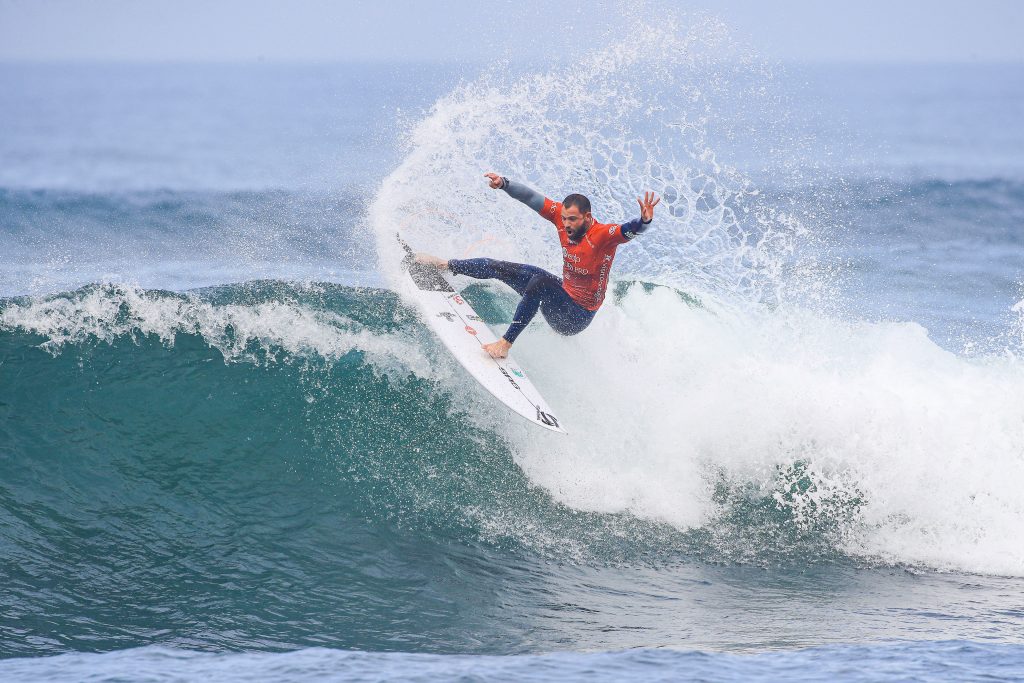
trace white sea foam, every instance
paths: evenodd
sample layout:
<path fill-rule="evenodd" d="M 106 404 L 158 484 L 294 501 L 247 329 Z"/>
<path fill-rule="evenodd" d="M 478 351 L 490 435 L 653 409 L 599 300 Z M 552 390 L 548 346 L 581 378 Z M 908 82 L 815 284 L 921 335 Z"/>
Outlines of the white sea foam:
<path fill-rule="evenodd" d="M 100 285 L 69 294 L 10 303 L 0 311 L 0 327 L 19 329 L 47 337 L 41 347 L 56 354 L 68 345 L 153 335 L 169 346 L 173 346 L 179 334 L 198 335 L 228 361 L 253 360 L 258 353 L 272 363 L 275 349 L 281 349 L 294 357 L 315 356 L 333 360 L 355 350 L 363 351 L 373 366 L 381 370 L 401 367 L 405 372 L 414 367 L 418 374 L 429 376 L 436 364 L 429 363 L 421 349 L 414 341 L 397 336 L 376 334 L 347 317 L 329 311 L 315 310 L 292 301 L 271 301 L 253 304 L 218 304 L 205 301 L 197 295 L 174 295 L 121 285 Z"/>
<path fill-rule="evenodd" d="M 820 512 L 823 499 L 847 500 L 854 515 L 841 537 L 842 550 L 867 559 L 1024 576 L 1024 550 L 1017 535 L 1024 523 L 1024 369 L 1014 352 L 967 359 L 944 351 L 915 323 L 872 323 L 829 314 L 833 287 L 805 247 L 826 238 L 828 205 L 803 215 L 772 204 L 752 181 L 718 157 L 708 129 L 728 130 L 730 110 L 720 104 L 743 102 L 769 121 L 775 114 L 770 71 L 736 53 L 721 25 L 709 20 L 689 24 L 668 20 L 640 28 L 646 41 L 599 50 L 568 68 L 516 79 L 487 76 L 444 97 L 410 130 L 406 159 L 384 182 L 371 209 L 383 272 L 395 276 L 398 253 L 393 234 L 400 229 L 414 247 L 453 257 L 484 255 L 534 263 L 559 272 L 561 256 L 551 226 L 503 194 L 486 189 L 481 173 L 492 170 L 526 182 L 556 198 L 575 190 L 591 195 L 599 220 L 621 221 L 635 213 L 635 196 L 650 188 L 664 197 L 651 231 L 620 249 L 614 275 L 669 285 L 705 302 L 695 307 L 669 288 L 632 289 L 619 305 L 606 304 L 587 332 L 564 339 L 537 322 L 517 341 L 515 353 L 570 429 L 568 439 L 495 417 L 491 425 L 508 438 L 525 473 L 561 504 L 601 512 L 627 512 L 687 529 L 713 523 L 724 510 L 712 493 L 723 477 L 772 496 L 780 472 L 798 462 L 814 485 L 800 496 L 775 498 L 802 523 Z M 768 123 L 745 134 L 779 133 Z"/>
<path fill-rule="evenodd" d="M 448 257 L 487 256 L 532 263 L 560 271 L 560 250 L 551 226 L 500 191 L 488 190 L 482 173 L 492 170 L 529 184 L 557 200 L 573 191 L 590 195 L 599 221 L 622 222 L 638 214 L 637 197 L 652 189 L 662 197 L 653 230 L 618 255 L 616 272 L 697 291 L 725 291 L 746 301 L 776 300 L 808 285 L 820 289 L 820 278 L 781 278 L 779 273 L 812 265 L 795 249 L 811 239 L 799 215 L 772 206 L 745 175 L 718 156 L 709 139 L 739 134 L 768 140 L 777 136 L 772 115 L 779 104 L 769 88 L 771 70 L 742 58 L 720 22 L 705 19 L 692 24 L 666 18 L 652 25 L 639 22 L 623 30 L 646 38 L 635 43 L 618 41 L 565 68 L 519 78 L 487 74 L 438 100 L 428 115 L 409 130 L 404 161 L 384 181 L 370 209 L 383 273 L 396 276 L 399 251 L 393 235 L 399 230 L 415 249 L 434 251 Z M 759 103 L 766 115 L 758 124 L 726 117 Z"/>
<path fill-rule="evenodd" d="M 1024 575 L 1024 550 L 1017 535 L 1024 522 L 1024 364 L 1010 356 L 964 359 L 939 348 L 918 324 L 845 322 L 801 312 L 735 317 L 690 307 L 665 288 L 649 294 L 633 290 L 617 308 L 606 307 L 588 331 L 572 339 L 559 338 L 540 327 L 532 328 L 517 352 L 553 405 L 559 406 L 573 436 L 561 440 L 520 428 L 509 429 L 525 472 L 558 500 L 578 508 L 606 512 L 626 511 L 686 528 L 710 524 L 722 510 L 712 497 L 718 476 L 757 485 L 765 495 L 771 494 L 780 467 L 804 462 L 816 489 L 790 503 L 799 519 L 817 514 L 813 500 L 835 495 L 859 506 L 847 534 L 846 551 L 866 557 L 952 569 Z"/>

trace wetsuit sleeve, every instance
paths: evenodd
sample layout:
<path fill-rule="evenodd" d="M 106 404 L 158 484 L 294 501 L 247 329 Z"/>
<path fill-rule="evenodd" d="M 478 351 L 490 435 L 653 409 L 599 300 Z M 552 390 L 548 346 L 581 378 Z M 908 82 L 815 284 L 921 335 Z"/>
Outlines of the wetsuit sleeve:
<path fill-rule="evenodd" d="M 632 239 L 637 235 L 647 230 L 650 226 L 653 220 L 646 223 L 643 222 L 641 218 L 636 218 L 619 226 L 618 235 L 613 235 L 615 243 L 619 244 L 624 243 Z"/>
<path fill-rule="evenodd" d="M 522 183 L 503 178 L 503 184 L 502 188 L 512 197 L 524 203 L 537 212 L 541 212 L 545 204 L 545 197 L 531 188 Z"/>
<path fill-rule="evenodd" d="M 543 205 L 539 212 L 541 216 L 552 223 L 557 227 L 559 226 L 559 222 L 562 210 L 562 204 L 559 202 L 555 202 L 548 198 L 544 198 Z"/>

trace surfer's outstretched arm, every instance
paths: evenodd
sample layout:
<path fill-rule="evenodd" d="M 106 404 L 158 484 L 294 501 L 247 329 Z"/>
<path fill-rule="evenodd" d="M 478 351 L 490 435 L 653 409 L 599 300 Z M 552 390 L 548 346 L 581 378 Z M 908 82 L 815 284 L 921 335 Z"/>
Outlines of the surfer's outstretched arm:
<path fill-rule="evenodd" d="M 641 211 L 641 217 L 621 224 L 621 232 L 624 238 L 628 240 L 647 230 L 653 220 L 653 212 L 654 208 L 660 201 L 653 192 L 646 192 L 642 201 L 639 197 L 638 201 Z"/>
<path fill-rule="evenodd" d="M 498 175 L 494 173 L 486 173 L 485 176 L 490 180 L 490 186 L 494 189 L 503 189 L 512 197 L 522 202 L 539 213 L 542 211 L 544 204 L 544 196 L 522 183 L 511 181 L 506 177 Z"/>

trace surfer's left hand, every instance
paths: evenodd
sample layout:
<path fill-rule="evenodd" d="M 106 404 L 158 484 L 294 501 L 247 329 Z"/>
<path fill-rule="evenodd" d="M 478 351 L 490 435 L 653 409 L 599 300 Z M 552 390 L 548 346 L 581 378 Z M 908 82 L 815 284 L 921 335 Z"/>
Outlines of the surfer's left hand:
<path fill-rule="evenodd" d="M 654 192 L 645 192 L 643 199 L 638 198 L 638 204 L 640 205 L 641 217 L 642 222 L 649 223 L 653 218 L 654 207 L 660 202 L 660 198 L 656 196 Z"/>

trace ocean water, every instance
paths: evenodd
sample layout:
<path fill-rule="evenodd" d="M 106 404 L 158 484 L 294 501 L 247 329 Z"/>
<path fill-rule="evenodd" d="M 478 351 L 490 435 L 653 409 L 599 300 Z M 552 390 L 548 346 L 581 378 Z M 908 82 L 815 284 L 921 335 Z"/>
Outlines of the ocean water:
<path fill-rule="evenodd" d="M 1020 680 L 1024 664 L 1024 66 L 807 66 L 774 64 L 737 49 L 719 22 L 649 25 L 656 38 L 639 47 L 611 44 L 550 65 L 2 65 L 0 76 L 0 676 L 5 680 L 821 680 Z M 586 333 L 565 339 L 534 322 L 514 352 L 569 428 L 569 437 L 543 432 L 505 412 L 450 359 L 396 289 L 395 231 L 420 248 L 451 256 L 492 255 L 558 269 L 557 243 L 545 222 L 482 181 L 492 168 L 556 197 L 582 190 L 605 222 L 627 219 L 645 188 L 663 196 L 653 229 L 618 252 L 610 298 Z M 507 324 L 516 300 L 500 286 L 466 281 L 465 294 L 496 330 Z"/>

